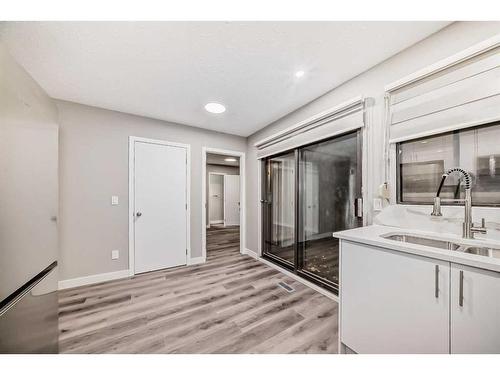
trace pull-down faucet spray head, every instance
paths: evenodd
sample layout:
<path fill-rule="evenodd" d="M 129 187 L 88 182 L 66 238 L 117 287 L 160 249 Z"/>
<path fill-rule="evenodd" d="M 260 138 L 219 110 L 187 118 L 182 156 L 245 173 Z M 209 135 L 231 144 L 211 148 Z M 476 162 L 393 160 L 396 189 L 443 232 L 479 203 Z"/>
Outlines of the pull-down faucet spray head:
<path fill-rule="evenodd" d="M 471 177 L 469 173 L 460 168 L 451 168 L 442 177 L 434 202 L 433 210 L 431 214 L 433 216 L 442 216 L 441 211 L 441 199 L 439 196 L 445 180 L 451 172 L 459 172 L 463 175 L 465 182 L 465 195 L 464 199 L 447 199 L 442 201 L 461 203 L 464 203 L 464 218 L 462 236 L 468 239 L 473 239 L 475 233 L 487 234 L 487 230 L 485 226 L 485 221 L 483 218 L 481 226 L 474 226 L 472 219 L 472 207 L 471 184 Z"/>
<path fill-rule="evenodd" d="M 450 169 L 442 175 L 442 178 L 438 188 L 436 196 L 434 199 L 433 210 L 431 214 L 433 216 L 442 216 L 441 209 L 441 201 L 440 194 L 446 179 L 450 174 L 454 172 L 458 172 L 462 174 L 464 178 L 465 182 L 465 187 L 466 195 L 470 195 L 471 183 L 471 177 L 469 173 L 461 168 L 456 167 Z M 454 201 L 462 201 L 457 199 Z"/>

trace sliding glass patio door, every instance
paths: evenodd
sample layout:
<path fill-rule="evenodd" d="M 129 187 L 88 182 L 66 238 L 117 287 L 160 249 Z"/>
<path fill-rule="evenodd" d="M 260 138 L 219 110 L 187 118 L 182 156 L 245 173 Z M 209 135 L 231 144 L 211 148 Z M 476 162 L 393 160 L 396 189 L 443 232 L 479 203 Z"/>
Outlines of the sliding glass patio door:
<path fill-rule="evenodd" d="M 361 177 L 361 131 L 357 131 L 299 148 L 284 154 L 267 158 L 262 162 L 265 172 L 263 178 L 263 256 L 322 286 L 336 292 L 338 288 L 339 272 L 339 243 L 331 234 L 336 231 L 362 226 Z"/>
<path fill-rule="evenodd" d="M 360 212 L 356 213 L 358 199 L 361 197 L 361 181 L 360 146 L 358 133 L 351 133 L 337 138 L 307 146 L 299 150 L 299 192 L 298 264 L 297 271 L 323 284 L 337 288 L 339 278 L 339 241 L 332 236 L 333 232 L 356 227 L 362 225 L 362 216 Z"/>

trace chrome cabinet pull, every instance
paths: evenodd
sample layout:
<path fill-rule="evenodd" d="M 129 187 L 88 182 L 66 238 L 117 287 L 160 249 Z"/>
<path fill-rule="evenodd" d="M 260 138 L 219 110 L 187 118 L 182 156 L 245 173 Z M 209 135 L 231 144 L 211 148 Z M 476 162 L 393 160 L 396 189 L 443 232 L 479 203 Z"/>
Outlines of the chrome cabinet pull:
<path fill-rule="evenodd" d="M 439 265 L 435 265 L 435 298 L 439 298 Z"/>
<path fill-rule="evenodd" d="M 464 300 L 463 291 L 463 270 L 460 270 L 459 275 L 459 306 L 462 307 L 463 307 L 463 298 Z"/>

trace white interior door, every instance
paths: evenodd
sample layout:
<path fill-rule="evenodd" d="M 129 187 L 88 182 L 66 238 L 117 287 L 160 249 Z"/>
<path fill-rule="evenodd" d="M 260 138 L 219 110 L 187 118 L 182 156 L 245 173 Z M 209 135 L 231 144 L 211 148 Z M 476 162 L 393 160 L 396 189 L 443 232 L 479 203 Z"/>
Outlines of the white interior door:
<path fill-rule="evenodd" d="M 141 273 L 186 264 L 187 253 L 187 148 L 135 141 L 135 210 L 134 214 L 135 230 L 135 273 Z"/>
<path fill-rule="evenodd" d="M 209 177 L 209 224 L 222 224 L 224 220 L 224 204 L 223 200 L 224 192 L 224 176 L 220 174 L 210 174 Z"/>
<path fill-rule="evenodd" d="M 240 225 L 240 175 L 224 175 L 224 225 Z"/>

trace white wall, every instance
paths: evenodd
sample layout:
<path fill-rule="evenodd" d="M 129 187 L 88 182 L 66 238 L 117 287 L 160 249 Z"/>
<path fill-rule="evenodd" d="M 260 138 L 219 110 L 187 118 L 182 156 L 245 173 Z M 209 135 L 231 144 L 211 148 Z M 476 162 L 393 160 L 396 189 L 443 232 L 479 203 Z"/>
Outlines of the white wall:
<path fill-rule="evenodd" d="M 13 58 L 0 41 L 0 299 L 5 298 L 59 257 L 58 251 L 57 224 L 50 218 L 58 214 L 57 163 L 57 109 L 54 103 L 37 83 L 32 78 Z M 57 279 L 57 271 L 51 274 L 50 279 Z"/>
<path fill-rule="evenodd" d="M 457 22 L 383 62 L 306 105 L 264 128 L 247 139 L 246 202 L 247 212 L 247 242 L 246 247 L 251 250 L 257 252 L 259 235 L 258 220 L 259 209 L 258 194 L 258 163 L 256 157 L 256 149 L 253 145 L 257 141 L 285 128 L 293 125 L 327 109 L 359 95 L 374 98 L 371 110 L 371 115 L 368 121 L 369 127 L 366 141 L 368 142 L 368 165 L 363 166 L 369 170 L 367 190 L 368 199 L 367 204 L 371 215 L 372 198 L 376 195 L 377 186 L 385 181 L 385 164 L 383 156 L 384 116 L 384 86 L 415 71 L 469 47 L 492 36 L 500 33 L 500 22 Z M 331 53 L 340 53 L 333 49 Z"/>
<path fill-rule="evenodd" d="M 61 209 L 60 226 L 61 276 L 62 280 L 128 269 L 128 136 L 137 136 L 191 144 L 191 253 L 193 258 L 201 256 L 202 196 L 202 147 L 218 148 L 245 151 L 246 143 L 244 138 L 146 118 L 63 101 L 57 101 L 60 125 L 60 199 Z M 120 250 L 120 259 L 111 261 L 111 250 Z M 113 207 L 110 203 L 112 194 L 119 196 L 119 205 Z"/>

